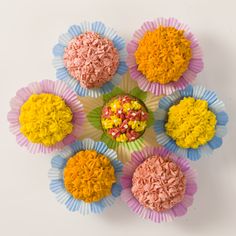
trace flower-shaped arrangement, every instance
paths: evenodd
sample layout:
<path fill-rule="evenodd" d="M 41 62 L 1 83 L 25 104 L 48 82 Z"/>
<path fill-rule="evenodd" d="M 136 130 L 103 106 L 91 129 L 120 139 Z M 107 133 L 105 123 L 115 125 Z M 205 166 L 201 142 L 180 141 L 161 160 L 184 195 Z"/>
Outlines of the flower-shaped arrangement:
<path fill-rule="evenodd" d="M 99 22 L 88 23 L 90 22 L 85 22 L 78 25 L 74 25 L 69 28 L 67 33 L 62 34 L 59 38 L 59 41 L 52 50 L 55 57 L 53 61 L 53 64 L 56 69 L 56 77 L 60 80 L 65 81 L 79 96 L 86 96 L 97 97 L 103 94 L 110 92 L 113 88 L 120 80 L 123 74 L 128 70 L 125 61 L 125 41 L 112 29 Z"/>
<path fill-rule="evenodd" d="M 203 68 L 203 64 L 201 52 L 197 39 L 194 36 L 189 30 L 187 26 L 181 23 L 177 20 L 173 18 L 166 19 L 162 18 L 157 19 L 152 21 L 148 21 L 142 24 L 141 28 L 134 33 L 133 38 L 128 44 L 127 49 L 128 53 L 127 62 L 130 71 L 131 77 L 137 81 L 140 88 L 145 91 L 150 91 L 156 95 L 160 95 L 164 94 L 168 95 L 177 89 L 183 89 L 194 80 L 196 76 Z"/>
<path fill-rule="evenodd" d="M 156 113 L 155 130 L 157 134 L 157 142 L 173 152 L 175 152 L 179 155 L 186 157 L 192 160 L 197 160 L 202 156 L 211 154 L 213 150 L 221 146 L 222 142 L 222 138 L 226 133 L 226 125 L 228 121 L 228 116 L 224 109 L 224 105 L 222 101 L 220 101 L 215 93 L 200 86 L 193 86 L 189 85 L 186 89 L 177 91 L 172 94 L 161 99 Z"/>
<path fill-rule="evenodd" d="M 125 165 L 123 169 L 123 174 L 121 178 L 122 191 L 121 196 L 123 200 L 133 212 L 146 219 L 149 219 L 158 223 L 172 220 L 176 217 L 182 216 L 187 213 L 187 208 L 192 205 L 194 195 L 197 190 L 197 185 L 195 179 L 195 172 L 190 167 L 186 159 L 179 157 L 162 147 L 149 147 L 137 152 L 132 153 L 131 160 L 127 163 Z"/>
<path fill-rule="evenodd" d="M 16 96 L 11 101 L 11 110 L 8 114 L 8 118 L 10 125 L 10 129 L 15 136 L 16 134 L 16 140 L 19 145 L 26 146 L 29 151 L 33 153 L 41 152 L 46 153 L 60 148 L 76 140 L 82 132 L 83 123 L 85 116 L 83 110 L 83 106 L 77 98 L 77 94 L 70 90 L 64 82 L 58 81 L 42 80 L 44 81 L 33 83 L 17 91 Z"/>
<path fill-rule="evenodd" d="M 122 79 L 122 81 L 119 86 L 115 87 L 112 92 L 96 99 L 97 100 L 81 97 L 79 98 L 83 104 L 87 114 L 87 118 L 84 129 L 83 137 L 90 137 L 96 140 L 100 140 L 106 143 L 111 148 L 117 151 L 119 159 L 125 162 L 130 159 L 130 153 L 136 150 L 139 150 L 145 146 L 156 145 L 155 138 L 155 133 L 153 130 L 154 118 L 154 114 L 159 98 L 150 93 L 144 92 L 139 89 L 136 82 L 130 79 L 128 75 Z"/>
<path fill-rule="evenodd" d="M 77 211 L 82 214 L 100 213 L 120 195 L 131 210 L 140 216 L 158 223 L 172 220 L 176 217 L 185 215 L 192 204 L 197 188 L 195 172 L 191 169 L 187 159 L 196 160 L 211 153 L 222 144 L 222 138 L 226 133 L 228 118 L 223 102 L 219 100 L 215 93 L 200 86 L 190 86 L 203 67 L 202 53 L 197 40 L 186 25 L 173 18 L 159 18 L 155 20 L 144 22 L 140 29 L 136 31 L 127 46 L 128 57 L 125 51 L 125 41 L 112 29 L 99 22 L 86 22 L 69 27 L 68 31 L 59 37 L 59 41 L 53 48 L 53 63 L 58 81 L 45 80 L 33 83 L 17 91 L 16 95 L 11 102 L 11 109 L 8 116 L 11 131 L 15 136 L 18 144 L 26 147 L 31 153 L 47 153 L 60 149 L 58 153 L 52 158 L 49 173 L 51 191 L 55 194 L 58 201 L 71 211 Z M 127 162 L 123 168 L 122 162 Z M 130 73 L 125 74 L 128 68 Z"/>
<path fill-rule="evenodd" d="M 108 148 L 107 145 L 102 142 L 95 142 L 90 139 L 84 139 L 84 140 L 76 142 L 66 147 L 51 160 L 52 167 L 49 172 L 49 176 L 51 180 L 50 187 L 51 191 L 56 194 L 56 197 L 59 202 L 63 204 L 71 211 L 78 211 L 82 214 L 97 213 L 101 213 L 106 207 L 111 205 L 120 194 L 121 190 L 121 186 L 119 184 L 119 180 L 123 165 L 117 158 L 116 152 Z"/>

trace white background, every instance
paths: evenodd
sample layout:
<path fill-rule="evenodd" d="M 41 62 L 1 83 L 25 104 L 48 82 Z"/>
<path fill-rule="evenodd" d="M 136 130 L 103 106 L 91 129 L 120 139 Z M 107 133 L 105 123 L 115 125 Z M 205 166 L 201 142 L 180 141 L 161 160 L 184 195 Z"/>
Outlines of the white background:
<path fill-rule="evenodd" d="M 103 0 L 98 1 L 86 0 L 35 0 L 0 0 L 0 104 L 0 151 L 1 155 L 0 168 L 0 236 L 31 236 L 94 235 L 98 236 L 115 235 L 179 235 L 184 236 L 195 235 L 212 236 L 225 235 L 229 236 L 236 235 L 236 154 L 235 114 L 236 92 L 236 26 L 235 0 L 184 0 L 180 1 L 154 0 L 133 1 L 125 0 Z M 205 85 L 210 89 L 217 91 L 218 96 L 225 102 L 230 118 L 228 126 L 228 134 L 224 139 L 224 143 L 222 147 L 214 152 L 213 156 L 190 164 L 199 172 L 198 182 L 199 186 L 194 203 L 185 217 L 177 219 L 172 223 L 157 224 L 141 219 L 135 215 L 119 200 L 111 207 L 106 209 L 102 215 L 81 216 L 77 213 L 70 213 L 55 200 L 55 196 L 49 191 L 47 173 L 50 166 L 51 156 L 32 155 L 15 143 L 15 137 L 9 133 L 6 117 L 9 107 L 9 101 L 18 89 L 33 81 L 39 81 L 43 79 L 55 79 L 55 71 L 51 64 L 52 55 L 51 51 L 60 33 L 65 32 L 70 25 L 86 20 L 100 20 L 117 30 L 128 42 L 132 34 L 146 19 L 153 19 L 161 16 L 168 17 L 172 16 L 190 25 L 192 32 L 197 36 L 203 49 L 205 66 L 204 71 L 200 73 L 196 83 Z"/>

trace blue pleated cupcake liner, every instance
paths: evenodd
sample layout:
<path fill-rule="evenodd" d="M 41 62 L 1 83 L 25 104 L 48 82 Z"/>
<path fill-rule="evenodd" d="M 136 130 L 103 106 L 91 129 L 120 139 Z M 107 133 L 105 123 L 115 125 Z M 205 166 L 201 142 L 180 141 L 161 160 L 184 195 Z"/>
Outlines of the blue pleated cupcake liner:
<path fill-rule="evenodd" d="M 124 39 L 117 35 L 116 31 L 111 28 L 106 26 L 101 22 L 84 22 L 77 25 L 73 25 L 69 28 L 67 33 L 60 35 L 58 42 L 53 49 L 54 60 L 53 58 L 53 65 L 56 69 L 56 78 L 65 82 L 80 96 L 90 96 L 96 98 L 104 94 L 111 92 L 114 87 L 118 84 L 127 70 L 127 66 L 125 60 L 126 60 L 125 41 Z M 89 31 L 95 32 L 106 38 L 110 39 L 113 43 L 119 54 L 120 59 L 119 60 L 119 65 L 115 75 L 113 76 L 112 80 L 103 85 L 102 87 L 98 88 L 89 89 L 81 87 L 80 82 L 74 78 L 68 73 L 67 69 L 64 64 L 63 58 L 64 54 L 64 51 L 71 39 L 75 37 Z"/>
<path fill-rule="evenodd" d="M 169 150 L 179 155 L 187 158 L 191 160 L 197 160 L 204 156 L 208 156 L 212 154 L 213 150 L 219 148 L 222 144 L 222 137 L 226 135 L 227 131 L 226 125 L 228 121 L 228 116 L 225 111 L 225 107 L 223 101 L 219 100 L 215 92 L 207 90 L 207 89 L 201 86 L 195 86 L 189 85 L 186 89 L 182 90 L 178 90 L 168 96 L 163 97 L 160 101 L 157 110 L 155 114 L 155 124 L 154 128 L 157 135 L 157 142 L 161 145 L 165 147 Z M 215 135 L 207 144 L 203 145 L 196 149 L 188 148 L 185 149 L 178 146 L 174 140 L 166 134 L 165 128 L 165 124 L 167 120 L 168 112 L 169 108 L 180 100 L 186 97 L 193 97 L 196 99 L 200 99 L 208 101 L 208 107 L 216 116 L 217 122 Z"/>
<path fill-rule="evenodd" d="M 117 155 L 115 151 L 108 148 L 106 144 L 102 142 L 96 142 L 91 139 L 85 139 L 82 141 L 77 141 L 71 145 L 67 146 L 55 156 L 52 159 L 51 164 L 51 168 L 48 175 L 51 181 L 50 184 L 50 189 L 55 195 L 56 193 L 56 198 L 60 203 L 65 205 L 69 211 L 77 211 L 84 215 L 92 213 L 101 213 L 106 207 L 111 206 L 116 198 L 120 195 L 121 191 L 121 185 L 119 184 L 119 180 L 122 173 L 123 164 L 117 159 Z M 75 199 L 70 193 L 66 191 L 64 184 L 64 174 L 63 176 L 64 168 L 69 158 L 73 156 L 81 150 L 95 150 L 109 158 L 113 167 L 114 167 L 117 181 L 112 187 L 112 195 L 108 196 L 97 202 L 89 203 L 83 202 L 85 201 Z"/>

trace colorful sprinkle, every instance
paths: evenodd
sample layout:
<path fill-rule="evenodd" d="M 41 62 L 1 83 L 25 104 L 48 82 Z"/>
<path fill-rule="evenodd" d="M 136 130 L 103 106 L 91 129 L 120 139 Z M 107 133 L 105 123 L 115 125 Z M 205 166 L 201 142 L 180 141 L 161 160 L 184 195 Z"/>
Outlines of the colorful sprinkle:
<path fill-rule="evenodd" d="M 159 212 L 171 209 L 173 206 L 182 201 L 185 193 L 186 185 L 186 178 L 180 168 L 171 160 L 158 156 L 152 156 L 147 158 L 143 163 L 138 166 L 134 172 L 132 179 L 132 186 L 131 190 L 134 196 L 139 202 L 139 203 L 145 207 Z"/>
<path fill-rule="evenodd" d="M 78 199 L 88 203 L 96 202 L 111 194 L 112 185 L 116 182 L 115 171 L 108 157 L 98 153 L 94 150 L 86 150 L 84 151 L 80 151 L 75 155 L 68 160 L 66 165 L 64 169 L 64 184 L 67 191 L 76 199 Z"/>
<path fill-rule="evenodd" d="M 144 106 L 140 103 L 138 99 L 127 95 L 123 95 L 114 98 L 109 101 L 103 108 L 101 118 L 102 127 L 112 138 L 118 142 L 126 142 L 133 141 L 140 137 L 146 128 L 148 118 L 148 114 Z"/>
<path fill-rule="evenodd" d="M 19 120 L 20 124 L 20 130 L 27 138 L 27 139 L 33 143 L 40 143 L 49 146 L 53 145 L 63 140 L 67 135 L 71 133 L 73 128 L 72 121 L 73 116 L 72 112 L 61 97 L 51 94 L 41 93 L 43 94 L 35 94 L 31 95 L 27 101 L 22 105 L 20 112 Z"/>
<path fill-rule="evenodd" d="M 69 43 L 64 53 L 64 64 L 71 76 L 79 81 L 81 86 L 87 88 L 91 88 L 100 87 L 107 82 L 110 81 L 117 70 L 119 62 L 119 54 L 112 41 L 106 38 L 101 37 L 100 35 L 94 32 L 87 32 L 73 38 Z"/>
<path fill-rule="evenodd" d="M 180 101 L 179 104 L 171 106 L 168 113 L 168 120 L 165 126 L 167 134 L 176 141 L 176 143 L 179 147 L 186 148 L 192 148 L 197 149 L 200 145 L 204 145 L 214 137 L 215 133 L 216 121 L 217 123 L 216 117 L 214 113 L 208 109 L 208 105 L 207 101 L 203 100 L 199 100 L 192 97 L 186 97 Z"/>
<path fill-rule="evenodd" d="M 184 34 L 184 30 L 178 30 L 173 27 L 167 27 L 159 26 L 156 30 L 152 31 L 147 31 L 139 42 L 138 47 L 135 53 L 135 58 L 138 66 L 138 70 L 151 82 L 157 82 L 161 84 L 165 84 L 169 83 L 173 81 L 178 81 L 182 75 L 187 69 L 192 55 L 190 46 L 192 42 L 185 38 Z"/>

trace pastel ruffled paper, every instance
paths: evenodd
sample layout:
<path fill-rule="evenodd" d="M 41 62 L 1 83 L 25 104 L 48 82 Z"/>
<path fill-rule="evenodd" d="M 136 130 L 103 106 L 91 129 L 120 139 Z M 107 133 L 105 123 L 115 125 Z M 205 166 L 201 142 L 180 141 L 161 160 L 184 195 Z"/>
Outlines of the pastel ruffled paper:
<path fill-rule="evenodd" d="M 119 196 L 121 191 L 121 187 L 119 183 L 119 178 L 120 178 L 123 166 L 121 162 L 117 159 L 117 155 L 115 151 L 108 148 L 106 144 L 102 142 L 96 142 L 91 139 L 84 139 L 84 140 L 76 142 L 67 146 L 61 151 L 56 155 L 53 158 L 51 162 L 51 169 L 49 170 L 50 186 L 50 190 L 56 195 L 56 199 L 62 204 L 64 204 L 69 211 L 78 212 L 84 215 L 92 213 L 100 213 L 107 207 L 112 205 L 115 199 Z M 112 185 L 112 195 L 108 196 L 97 202 L 87 203 L 83 201 L 75 199 L 70 193 L 66 191 L 64 184 L 64 169 L 68 160 L 78 152 L 82 150 L 94 150 L 108 157 L 111 163 L 115 170 L 115 174 L 117 182 Z"/>
<path fill-rule="evenodd" d="M 178 90 L 168 96 L 163 97 L 160 101 L 157 110 L 155 114 L 155 127 L 157 142 L 172 152 L 176 153 L 178 155 L 189 158 L 191 160 L 197 160 L 204 156 L 208 156 L 212 153 L 214 149 L 219 148 L 222 144 L 222 138 L 227 132 L 226 125 L 228 121 L 228 116 L 225 111 L 225 107 L 223 102 L 218 98 L 215 92 L 207 90 L 207 89 L 201 86 L 193 86 L 189 85 L 186 89 L 182 90 Z M 180 148 L 173 139 L 166 134 L 165 128 L 165 124 L 167 120 L 168 116 L 168 111 L 171 106 L 179 102 L 179 101 L 185 97 L 190 97 L 207 101 L 209 110 L 215 114 L 217 121 L 215 129 L 215 134 L 213 138 L 204 145 L 202 145 L 195 149 L 191 148 Z"/>
<path fill-rule="evenodd" d="M 126 54 L 125 49 L 125 43 L 124 39 L 119 36 L 113 29 L 106 26 L 101 22 L 94 22 L 90 23 L 88 22 L 84 22 L 77 25 L 73 25 L 69 28 L 67 33 L 62 34 L 59 38 L 59 42 L 54 46 L 53 51 L 54 58 L 53 60 L 53 64 L 56 70 L 56 75 L 57 79 L 62 80 L 68 84 L 79 96 L 90 96 L 96 98 L 103 94 L 111 92 L 114 87 L 119 83 L 121 79 L 123 74 L 127 71 L 127 67 L 125 61 Z M 69 74 L 67 69 L 64 63 L 64 56 L 65 50 L 71 40 L 76 37 L 87 32 L 94 32 L 99 34 L 99 35 L 112 41 L 119 54 L 119 64 L 115 74 L 114 75 L 111 80 L 99 88 L 93 88 L 89 89 L 81 86 L 80 82 Z"/>
<path fill-rule="evenodd" d="M 188 209 L 192 204 L 194 195 L 197 191 L 196 176 L 195 172 L 191 168 L 187 160 L 183 158 L 177 156 L 166 149 L 162 147 L 149 147 L 137 152 L 132 153 L 130 161 L 124 165 L 123 172 L 121 179 L 122 191 L 121 196 L 122 200 L 126 203 L 131 210 L 142 218 L 151 220 L 157 223 L 166 222 L 172 221 L 174 218 L 182 216 L 186 214 Z M 156 156 L 167 157 L 175 163 L 181 170 L 185 176 L 186 180 L 186 187 L 184 196 L 181 202 L 178 203 L 168 210 L 161 211 L 159 212 L 143 206 L 139 202 L 134 196 L 132 192 L 132 181 L 133 175 L 137 167 L 141 164 L 151 156 Z"/>
<path fill-rule="evenodd" d="M 61 148 L 75 141 L 82 133 L 85 116 L 83 109 L 83 105 L 81 103 L 78 99 L 76 93 L 71 90 L 65 83 L 61 81 L 56 81 L 44 80 L 40 82 L 35 82 L 17 91 L 16 96 L 12 99 L 10 103 L 11 109 L 8 115 L 8 120 L 10 124 L 10 131 L 16 136 L 16 140 L 19 145 L 27 148 L 29 152 L 36 153 L 48 153 Z M 50 146 L 46 146 L 42 144 L 38 143 L 32 143 L 21 133 L 20 128 L 20 124 L 19 119 L 21 106 L 25 103 L 32 94 L 41 94 L 43 93 L 53 94 L 62 98 L 71 110 L 73 115 L 72 122 L 73 127 L 72 132 L 68 135 L 61 141 L 55 144 Z"/>
<path fill-rule="evenodd" d="M 117 153 L 119 158 L 123 163 L 130 159 L 130 155 L 132 151 L 140 150 L 146 146 L 153 146 L 157 145 L 155 138 L 155 133 L 153 129 L 154 121 L 154 112 L 158 104 L 159 98 L 150 93 L 141 91 L 138 87 L 136 82 L 130 79 L 129 75 L 126 74 L 119 85 L 114 88 L 112 92 L 105 95 L 96 99 L 79 97 L 79 100 L 83 103 L 84 107 L 87 117 L 84 127 L 83 138 L 89 137 L 95 140 L 100 140 L 106 143 L 108 147 L 114 149 Z M 101 123 L 101 114 L 103 106 L 107 102 L 112 98 L 122 94 L 126 94 L 131 95 L 137 98 L 142 101 L 148 110 L 149 116 L 147 123 L 147 127 L 141 137 L 134 141 L 121 143 L 122 142 L 117 142 L 107 135 L 103 129 Z"/>
<path fill-rule="evenodd" d="M 140 88 L 145 91 L 149 91 L 156 95 L 169 95 L 177 89 L 183 89 L 185 88 L 194 81 L 198 73 L 202 71 L 203 67 L 203 63 L 201 50 L 198 42 L 195 36 L 190 32 L 188 27 L 177 20 L 173 18 L 166 19 L 164 18 L 157 18 L 156 20 L 144 22 L 140 29 L 134 32 L 132 40 L 128 43 L 127 47 L 128 55 L 126 60 L 130 73 L 132 79 L 136 80 Z M 191 48 L 192 56 L 188 68 L 179 79 L 175 82 L 171 82 L 166 84 L 162 84 L 155 82 L 151 82 L 138 70 L 138 66 L 135 57 L 135 53 L 138 47 L 139 42 L 147 31 L 152 31 L 158 28 L 160 26 L 169 27 L 173 27 L 179 30 L 184 30 L 185 32 L 184 34 L 187 39 L 191 41 Z"/>

